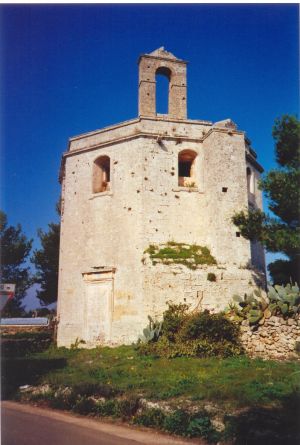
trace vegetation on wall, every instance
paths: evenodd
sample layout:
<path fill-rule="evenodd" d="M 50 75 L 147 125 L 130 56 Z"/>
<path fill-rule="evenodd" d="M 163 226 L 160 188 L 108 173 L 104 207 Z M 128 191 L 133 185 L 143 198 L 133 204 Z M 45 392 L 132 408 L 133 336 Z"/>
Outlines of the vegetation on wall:
<path fill-rule="evenodd" d="M 247 239 L 260 241 L 269 252 L 280 252 L 287 256 L 289 260 L 281 259 L 271 263 L 268 267 L 274 284 L 288 284 L 290 280 L 300 282 L 300 230 L 299 213 L 300 191 L 299 184 L 300 180 L 299 157 L 300 122 L 295 116 L 285 115 L 275 121 L 272 134 L 275 141 L 275 152 L 278 168 L 267 173 L 260 183 L 260 187 L 265 194 L 269 201 L 269 208 L 275 217 L 270 216 L 260 210 L 243 211 L 233 216 L 233 223 L 238 226 L 243 236 Z"/>
<path fill-rule="evenodd" d="M 222 313 L 216 314 L 212 314 L 207 311 L 190 313 L 188 305 L 182 304 L 175 304 L 169 303 L 168 308 L 163 315 L 163 319 L 159 336 L 152 336 L 147 342 L 139 343 L 138 347 L 140 354 L 152 354 L 171 358 L 179 356 L 202 357 L 207 357 L 214 356 L 225 357 L 242 354 L 243 350 L 240 344 L 239 337 L 239 327 L 226 318 Z"/>
<path fill-rule="evenodd" d="M 210 272 L 210 273 L 207 274 L 207 280 L 212 282 L 216 282 L 217 278 L 215 274 Z"/>
<path fill-rule="evenodd" d="M 199 266 L 204 265 L 212 265 L 217 264 L 215 258 L 211 255 L 210 251 L 207 247 L 194 244 L 195 245 L 190 245 L 183 243 L 179 243 L 172 241 L 168 242 L 168 243 L 160 245 L 151 245 L 143 252 L 149 254 L 153 265 L 160 263 L 167 265 L 174 264 L 180 264 L 184 265 L 189 268 L 195 270 Z"/>

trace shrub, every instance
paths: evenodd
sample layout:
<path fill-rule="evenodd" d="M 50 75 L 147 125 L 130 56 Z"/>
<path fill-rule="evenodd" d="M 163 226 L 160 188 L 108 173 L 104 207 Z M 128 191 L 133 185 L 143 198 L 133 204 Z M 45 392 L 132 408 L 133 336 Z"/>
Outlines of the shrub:
<path fill-rule="evenodd" d="M 100 396 L 106 398 L 110 398 L 120 393 L 120 391 L 115 389 L 108 385 L 95 383 L 89 383 L 83 382 L 73 386 L 73 392 L 78 395 L 81 396 L 86 396 L 88 397 L 93 395 L 96 396 Z"/>
<path fill-rule="evenodd" d="M 112 416 L 116 415 L 118 402 L 115 400 L 109 400 L 102 402 L 103 401 L 96 402 L 95 407 L 95 413 L 101 417 Z"/>
<path fill-rule="evenodd" d="M 170 358 L 179 356 L 202 357 L 208 357 L 215 356 L 226 357 L 243 354 L 243 350 L 239 340 L 239 327 L 231 321 L 227 319 L 223 313 L 215 314 L 210 314 L 208 310 L 191 314 L 187 312 L 188 306 L 184 304 L 177 305 L 169 303 L 169 307 L 164 313 L 162 327 L 162 336 L 155 342 L 139 345 L 138 348 L 139 353 L 145 355 L 164 356 Z"/>
<path fill-rule="evenodd" d="M 226 340 L 230 342 L 237 343 L 239 334 L 239 328 L 229 320 L 222 313 L 214 314 L 210 314 L 208 310 L 204 310 L 203 312 L 196 313 L 189 316 L 186 316 L 180 334 L 182 340 L 204 339 L 214 341 L 221 341 Z"/>
<path fill-rule="evenodd" d="M 29 400 L 34 402 L 45 401 L 49 403 L 53 400 L 54 396 L 53 390 L 50 389 L 44 392 L 39 392 L 29 393 L 29 394 L 25 396 L 25 400 Z M 17 394 L 18 397 L 22 396 L 19 394 Z"/>
<path fill-rule="evenodd" d="M 145 409 L 140 413 L 133 420 L 135 424 L 142 425 L 148 427 L 152 427 L 164 430 L 170 433 L 188 437 L 202 437 L 206 439 L 210 442 L 215 442 L 219 440 L 221 435 L 214 429 L 208 414 L 205 410 L 191 414 L 181 408 L 169 414 L 167 414 L 160 409 L 156 408 L 151 408 L 149 409 Z"/>
<path fill-rule="evenodd" d="M 243 350 L 240 345 L 225 341 L 221 342 L 216 342 L 204 340 L 195 340 L 183 342 L 170 342 L 165 338 L 163 338 L 156 343 L 151 345 L 145 345 L 145 347 L 139 349 L 140 354 L 147 355 L 151 355 L 160 357 L 173 358 L 182 356 L 189 357 L 197 357 L 201 358 L 217 356 L 220 357 L 228 357 L 242 354 Z"/>
<path fill-rule="evenodd" d="M 134 423 L 147 427 L 154 427 L 159 429 L 163 429 L 164 424 L 166 416 L 164 412 L 161 409 L 153 408 L 143 410 L 139 415 L 134 418 Z"/>
<path fill-rule="evenodd" d="M 191 437 L 194 437 L 201 436 L 206 438 L 207 437 L 211 427 L 211 422 L 209 418 L 205 417 L 206 418 L 198 418 L 192 419 L 189 423 L 187 430 L 187 434 Z"/>
<path fill-rule="evenodd" d="M 216 282 L 216 275 L 213 273 L 208 273 L 207 276 L 207 280 L 212 282 Z"/>
<path fill-rule="evenodd" d="M 166 416 L 164 423 L 164 429 L 169 432 L 175 434 L 183 436 L 192 437 L 202 437 L 206 439 L 210 442 L 215 442 L 219 440 L 221 435 L 215 430 L 212 424 L 208 414 L 206 411 L 201 411 L 193 414 L 189 414 L 189 413 L 183 410 L 179 409 L 173 413 Z"/>
<path fill-rule="evenodd" d="M 135 415 L 139 407 L 139 398 L 132 396 L 132 397 L 125 399 L 121 400 L 120 399 L 116 405 L 115 414 L 117 417 L 121 417 L 122 419 L 126 419 L 130 418 Z"/>
<path fill-rule="evenodd" d="M 186 435 L 190 437 L 201 437 L 208 440 L 210 442 L 216 442 L 221 438 L 221 434 L 217 432 L 214 428 L 208 415 L 205 411 L 195 413 L 191 417 L 186 431 Z"/>
<path fill-rule="evenodd" d="M 136 396 L 132 396 L 127 398 L 119 400 L 114 399 L 103 401 L 97 401 L 95 404 L 94 412 L 98 415 L 102 417 L 111 416 L 118 417 L 124 419 L 129 419 L 135 415 L 139 407 L 139 400 Z"/>
<path fill-rule="evenodd" d="M 54 395 L 49 401 L 49 403 L 52 408 L 66 410 L 71 410 L 75 405 L 77 401 L 77 395 L 72 391 L 67 388 L 64 390 L 58 390 Z"/>
<path fill-rule="evenodd" d="M 173 341 L 175 340 L 175 336 L 180 329 L 183 323 L 188 310 L 189 306 L 185 304 L 178 304 L 178 305 L 168 302 L 168 309 L 164 312 L 163 316 L 162 333 L 168 340 Z"/>
<path fill-rule="evenodd" d="M 48 349 L 52 343 L 52 339 L 50 334 L 46 334 L 42 333 L 42 335 L 37 335 L 35 334 L 22 336 L 24 335 L 5 337 L 3 338 L 1 347 L 2 351 L 2 356 L 11 357 L 21 357 L 29 354 L 34 353 L 42 352 Z"/>
<path fill-rule="evenodd" d="M 173 413 L 165 417 L 164 428 L 168 432 L 180 435 L 187 435 L 187 431 L 190 419 L 188 413 L 180 409 L 178 410 L 177 410 Z"/>
<path fill-rule="evenodd" d="M 93 399 L 86 397 L 82 397 L 78 399 L 73 407 L 73 411 L 80 414 L 85 415 L 92 413 L 94 413 L 96 407 L 95 402 Z"/>

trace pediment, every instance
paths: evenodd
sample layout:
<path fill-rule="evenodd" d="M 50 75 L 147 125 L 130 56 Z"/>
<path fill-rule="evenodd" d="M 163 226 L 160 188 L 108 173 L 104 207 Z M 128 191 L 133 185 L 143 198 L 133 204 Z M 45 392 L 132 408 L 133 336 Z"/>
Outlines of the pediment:
<path fill-rule="evenodd" d="M 147 55 L 155 57 L 158 57 L 173 60 L 180 60 L 175 55 L 170 52 L 166 51 L 164 47 L 163 46 L 155 50 L 148 54 Z"/>

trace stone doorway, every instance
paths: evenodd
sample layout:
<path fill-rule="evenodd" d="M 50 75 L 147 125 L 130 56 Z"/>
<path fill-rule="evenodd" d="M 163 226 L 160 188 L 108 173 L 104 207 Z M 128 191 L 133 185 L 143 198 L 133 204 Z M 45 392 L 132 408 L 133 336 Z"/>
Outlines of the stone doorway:
<path fill-rule="evenodd" d="M 113 310 L 113 279 L 114 269 L 106 269 L 98 272 L 88 272 L 83 274 L 85 286 L 84 326 L 84 341 L 86 342 L 86 346 L 98 344 L 109 344 L 111 339 L 112 314 Z"/>

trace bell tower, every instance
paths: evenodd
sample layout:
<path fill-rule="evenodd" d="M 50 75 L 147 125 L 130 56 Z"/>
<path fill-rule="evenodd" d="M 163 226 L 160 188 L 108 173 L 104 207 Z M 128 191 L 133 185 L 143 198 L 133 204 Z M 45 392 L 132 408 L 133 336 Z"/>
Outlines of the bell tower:
<path fill-rule="evenodd" d="M 139 66 L 139 116 L 154 117 L 157 115 L 156 108 L 156 74 L 160 74 L 166 76 L 169 82 L 168 99 L 168 116 L 177 119 L 187 119 L 187 99 L 186 76 L 186 68 L 187 62 L 176 58 L 172 53 L 168 52 L 162 47 L 148 54 L 141 55 L 138 62 Z"/>

